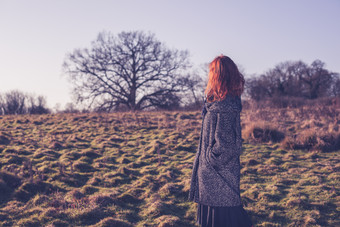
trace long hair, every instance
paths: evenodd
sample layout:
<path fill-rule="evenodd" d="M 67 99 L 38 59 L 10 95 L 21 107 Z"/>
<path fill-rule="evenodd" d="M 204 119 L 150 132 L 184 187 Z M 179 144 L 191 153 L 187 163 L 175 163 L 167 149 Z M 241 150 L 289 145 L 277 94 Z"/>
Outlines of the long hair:
<path fill-rule="evenodd" d="M 239 71 L 236 65 L 228 56 L 220 55 L 213 60 L 209 65 L 209 77 L 207 86 L 205 92 L 206 98 L 208 102 L 220 101 L 224 99 L 228 93 L 229 94 L 235 96 L 239 96 L 243 93 L 245 81 L 243 75 Z"/>

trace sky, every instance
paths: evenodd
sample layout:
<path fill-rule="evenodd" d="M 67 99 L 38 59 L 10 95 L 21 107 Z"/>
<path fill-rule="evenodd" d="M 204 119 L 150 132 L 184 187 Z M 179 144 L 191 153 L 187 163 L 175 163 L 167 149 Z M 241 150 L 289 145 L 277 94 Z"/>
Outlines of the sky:
<path fill-rule="evenodd" d="M 242 69 L 246 76 L 260 75 L 281 62 L 301 60 L 308 64 L 318 59 L 324 62 L 328 70 L 340 73 L 340 0 L 241 0 L 237 1 L 221 0 L 102 0 L 60 0 L 56 1 L 36 0 L 0 0 L 0 94 L 15 89 L 32 94 L 45 96 L 49 107 L 63 108 L 66 103 L 72 102 L 72 85 L 62 71 L 62 67 L 66 54 L 77 48 L 89 48 L 100 32 L 105 31 L 117 34 L 123 31 L 141 30 L 154 33 L 156 38 L 170 48 L 189 51 L 193 66 L 198 67 L 210 62 L 218 55 L 223 54 L 232 58 Z"/>

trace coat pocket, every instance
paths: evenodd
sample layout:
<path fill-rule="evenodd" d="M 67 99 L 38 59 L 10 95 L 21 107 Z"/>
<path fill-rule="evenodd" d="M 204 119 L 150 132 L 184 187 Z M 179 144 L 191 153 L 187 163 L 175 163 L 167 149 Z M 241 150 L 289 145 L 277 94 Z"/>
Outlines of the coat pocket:
<path fill-rule="evenodd" d="M 213 138 L 213 139 L 210 146 L 209 145 L 210 149 L 211 151 L 216 142 L 215 138 Z"/>
<path fill-rule="evenodd" d="M 213 153 L 213 149 L 216 142 L 214 138 L 211 144 L 208 148 L 206 153 L 207 161 L 212 167 L 216 168 L 219 164 L 219 156 L 222 154 L 218 153 L 218 154 Z"/>
<path fill-rule="evenodd" d="M 222 153 L 214 153 L 213 150 L 215 143 L 216 145 L 216 141 L 217 140 L 213 139 L 211 146 L 210 146 L 208 154 L 212 156 L 213 156 L 214 159 L 218 158 L 221 154 Z"/>

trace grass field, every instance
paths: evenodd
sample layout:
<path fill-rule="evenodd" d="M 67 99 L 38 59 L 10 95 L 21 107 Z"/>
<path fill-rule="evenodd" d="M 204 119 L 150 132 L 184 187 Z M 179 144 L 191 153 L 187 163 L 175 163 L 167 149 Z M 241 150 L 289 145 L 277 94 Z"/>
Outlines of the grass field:
<path fill-rule="evenodd" d="M 128 112 L 107 114 L 65 114 L 26 116 L 0 116 L 0 226 L 184 226 L 195 226 L 196 204 L 187 200 L 194 156 L 197 148 L 201 123 L 201 116 L 199 112 L 149 112 L 133 113 Z M 241 157 L 241 195 L 244 206 L 256 226 L 340 226 L 339 166 L 340 162 L 338 144 L 335 135 L 339 135 L 339 108 L 326 115 L 321 115 L 316 111 L 288 110 L 255 112 L 250 110 L 242 112 L 242 123 L 245 141 L 243 153 Z M 263 132 L 262 138 L 257 128 L 277 130 L 285 136 L 277 141 Z M 319 134 L 332 136 L 333 140 L 321 140 Z M 315 138 L 316 143 L 306 143 L 306 139 Z"/>

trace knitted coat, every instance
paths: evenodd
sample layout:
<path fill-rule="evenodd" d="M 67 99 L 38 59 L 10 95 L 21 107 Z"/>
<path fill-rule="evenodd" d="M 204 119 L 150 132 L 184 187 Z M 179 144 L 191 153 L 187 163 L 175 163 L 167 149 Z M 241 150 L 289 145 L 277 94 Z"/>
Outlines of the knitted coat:
<path fill-rule="evenodd" d="M 242 148 L 242 143 L 240 119 L 240 114 L 242 106 L 240 97 L 235 97 L 228 95 L 223 101 L 216 101 L 212 103 L 205 102 L 202 113 L 203 117 L 199 144 L 194 161 L 192 172 L 191 183 L 189 194 L 189 200 L 205 205 L 214 206 L 236 206 L 241 205 L 240 190 L 239 191 L 240 179 L 240 162 L 239 158 Z"/>

